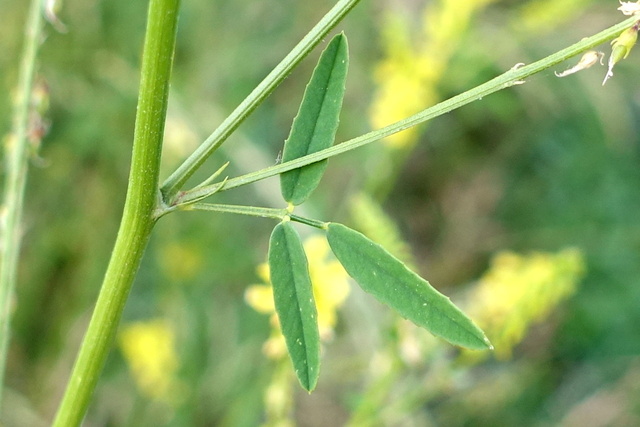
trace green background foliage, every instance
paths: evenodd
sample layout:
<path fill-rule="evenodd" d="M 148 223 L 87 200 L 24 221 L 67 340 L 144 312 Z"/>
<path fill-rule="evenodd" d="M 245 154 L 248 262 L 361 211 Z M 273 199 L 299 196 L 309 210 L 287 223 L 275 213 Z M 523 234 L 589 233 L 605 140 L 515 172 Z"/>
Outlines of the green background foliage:
<path fill-rule="evenodd" d="M 503 249 L 557 251 L 570 245 L 584 252 L 588 271 L 576 294 L 530 332 L 509 361 L 490 360 L 465 370 L 442 362 L 457 351 L 446 346 L 419 363 L 375 364 L 398 345 L 395 316 L 355 288 L 343 310 L 336 337 L 323 349 L 321 378 L 313 395 L 294 390 L 295 411 L 290 415 L 301 426 L 341 425 L 352 419 L 363 425 L 552 425 L 602 425 L 586 417 L 589 408 L 606 406 L 618 426 L 638 421 L 640 325 L 640 191 L 637 72 L 640 55 L 633 50 L 603 89 L 604 66 L 558 80 L 550 69 L 517 86 L 443 116 L 423 127 L 398 176 L 388 176 L 389 193 L 383 202 L 411 247 L 416 271 L 458 303 L 486 268 L 492 254 Z M 140 52 L 146 11 L 146 2 L 66 0 L 60 16 L 70 30 L 62 35 L 50 29 L 41 53 L 40 70 L 50 90 L 50 130 L 31 169 L 25 209 L 23 250 L 7 377 L 6 426 L 29 419 L 31 426 L 47 425 L 60 398 L 98 290 L 115 235 L 125 193 L 135 112 Z M 177 403 L 167 406 L 140 395 L 119 350 L 112 351 L 87 418 L 87 425 L 189 425 L 252 426 L 263 420 L 265 389 L 272 379 L 273 365 L 260 350 L 270 331 L 267 319 L 247 306 L 242 296 L 247 285 L 258 281 L 254 268 L 265 259 L 273 221 L 204 212 L 171 214 L 160 220 L 125 311 L 124 322 L 165 316 L 175 324 L 180 365 Z M 333 2 L 195 0 L 183 3 L 172 86 L 164 161 L 167 173 L 220 122 L 326 11 Z M 621 20 L 613 2 L 557 1 L 568 9 L 544 16 L 543 1 L 497 1 L 473 17 L 436 88 L 441 100 L 461 92 L 522 62 L 530 63 Z M 275 164 L 320 50 L 300 66 L 210 161 L 200 179 L 229 159 L 231 176 Z M 381 55 L 386 13 L 394 2 L 363 1 L 339 28 L 349 36 L 350 66 L 338 142 L 369 130 L 366 114 L 375 86 L 371 75 Z M 320 219 L 351 223 L 349 201 L 373 174 L 385 176 L 377 161 L 384 149 L 377 143 L 331 160 L 324 179 L 304 208 Z M 0 32 L 2 89 L 9 94 L 14 87 L 26 4 L 10 0 L 3 5 L 4 23 Z M 219 195 L 222 202 L 283 207 L 276 177 L 249 187 Z M 1 134 L 9 132 L 9 98 L 0 98 Z M 410 17 L 427 2 L 410 2 L 404 13 Z"/>

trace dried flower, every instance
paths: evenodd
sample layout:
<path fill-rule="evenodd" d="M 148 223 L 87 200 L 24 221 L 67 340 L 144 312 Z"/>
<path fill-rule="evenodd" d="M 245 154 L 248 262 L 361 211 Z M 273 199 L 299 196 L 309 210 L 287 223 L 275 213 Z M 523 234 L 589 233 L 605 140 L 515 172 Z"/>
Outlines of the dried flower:
<path fill-rule="evenodd" d="M 640 1 L 633 3 L 635 2 L 624 2 L 620 1 L 621 6 L 617 9 L 619 10 L 625 15 L 629 16 L 633 15 L 640 14 Z"/>
<path fill-rule="evenodd" d="M 556 77 L 564 77 L 575 73 L 582 70 L 589 68 L 599 62 L 602 64 L 602 60 L 604 56 L 604 53 L 591 50 L 585 53 L 580 60 L 576 65 L 560 73 L 555 72 Z"/>

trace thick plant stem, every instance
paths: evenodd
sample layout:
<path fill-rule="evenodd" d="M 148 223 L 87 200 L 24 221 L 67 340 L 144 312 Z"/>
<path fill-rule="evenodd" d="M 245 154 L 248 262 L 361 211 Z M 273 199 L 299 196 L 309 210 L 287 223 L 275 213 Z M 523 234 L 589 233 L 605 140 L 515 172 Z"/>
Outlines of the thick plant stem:
<path fill-rule="evenodd" d="M 31 108 L 31 97 L 36 71 L 36 58 L 41 39 L 43 23 L 41 0 L 31 0 L 27 19 L 24 50 L 19 75 L 18 99 L 15 108 L 12 133 L 7 141 L 5 154 L 6 170 L 3 205 L 0 214 L 0 405 L 0 413 L 2 406 L 2 394 L 10 336 L 10 326 L 13 294 L 16 286 L 21 237 L 21 221 L 30 149 L 28 145 L 29 119 Z"/>
<path fill-rule="evenodd" d="M 142 63 L 141 78 L 129 183 L 122 221 L 110 261 L 92 318 L 79 352 L 73 371 L 53 425 L 60 427 L 72 427 L 80 424 L 85 414 L 105 361 L 112 345 L 121 315 L 155 220 L 153 215 L 158 199 L 158 175 L 171 69 L 175 44 L 178 11 L 180 0 L 151 0 L 149 6 L 147 29 L 145 37 Z"/>

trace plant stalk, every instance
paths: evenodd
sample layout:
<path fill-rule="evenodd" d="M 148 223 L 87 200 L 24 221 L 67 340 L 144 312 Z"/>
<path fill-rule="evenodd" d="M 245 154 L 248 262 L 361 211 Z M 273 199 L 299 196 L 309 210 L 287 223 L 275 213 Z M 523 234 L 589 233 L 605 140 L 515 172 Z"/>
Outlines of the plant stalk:
<path fill-rule="evenodd" d="M 636 23 L 639 18 L 633 17 L 626 20 L 547 57 L 528 65 L 512 69 L 487 82 L 397 122 L 323 150 L 257 171 L 189 191 L 179 202 L 186 205 L 193 200 L 203 199 L 208 193 L 212 194 L 242 186 L 345 153 L 412 127 L 452 111 L 501 90 L 523 83 L 525 78 L 549 68 L 596 46 L 611 40 Z"/>
<path fill-rule="evenodd" d="M 105 361 L 114 340 L 119 321 L 129 292 L 155 222 L 153 214 L 159 199 L 158 189 L 160 160 L 171 70 L 175 43 L 180 0 L 150 0 L 142 61 L 140 85 L 129 182 L 122 220 L 113 251 L 96 305 L 68 384 L 53 425 L 57 427 L 76 427 L 82 422 Z"/>
<path fill-rule="evenodd" d="M 3 205 L 0 211 L 0 413 L 2 406 L 2 395 L 10 337 L 10 328 L 13 296 L 15 292 L 22 231 L 20 226 L 22 215 L 30 149 L 28 138 L 32 93 L 36 72 L 36 59 L 41 40 L 43 24 L 42 0 L 31 0 L 25 30 L 25 40 L 19 74 L 18 97 L 15 105 L 12 130 L 5 147 L 6 174 L 4 186 L 4 196 Z"/>
<path fill-rule="evenodd" d="M 181 210 L 209 211 L 214 212 L 229 213 L 275 219 L 281 221 L 288 217 L 293 221 L 305 224 L 320 229 L 326 229 L 327 223 L 293 214 L 286 208 L 282 209 L 248 206 L 231 205 L 221 204 L 197 203 L 187 205 Z"/>
<path fill-rule="evenodd" d="M 229 205 L 221 204 L 196 203 L 184 207 L 183 210 L 209 211 L 211 212 L 230 213 L 244 215 L 281 220 L 290 213 L 285 209 L 270 208 L 249 206 Z"/>

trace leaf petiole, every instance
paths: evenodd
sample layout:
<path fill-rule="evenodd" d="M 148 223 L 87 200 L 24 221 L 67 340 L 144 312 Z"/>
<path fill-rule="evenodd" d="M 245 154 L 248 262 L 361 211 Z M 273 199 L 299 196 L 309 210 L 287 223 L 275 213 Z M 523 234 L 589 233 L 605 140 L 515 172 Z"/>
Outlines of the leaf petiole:
<path fill-rule="evenodd" d="M 282 209 L 248 206 L 222 204 L 200 203 L 194 203 L 181 207 L 181 210 L 190 210 L 216 212 L 238 214 L 259 217 L 276 219 L 281 221 L 290 214 L 286 209 Z"/>
<path fill-rule="evenodd" d="M 249 206 L 221 204 L 203 203 L 195 203 L 180 207 L 181 210 L 190 210 L 216 212 L 237 214 L 274 219 L 281 221 L 288 217 L 292 221 L 300 223 L 320 229 L 326 229 L 329 223 L 293 214 L 286 208 L 281 209 Z"/>

